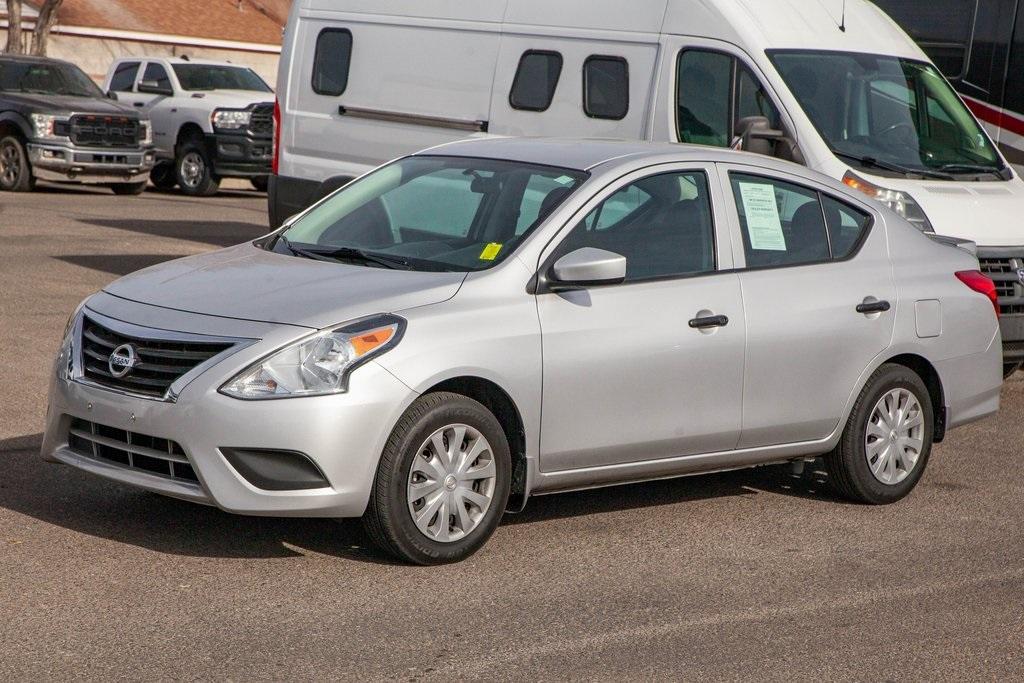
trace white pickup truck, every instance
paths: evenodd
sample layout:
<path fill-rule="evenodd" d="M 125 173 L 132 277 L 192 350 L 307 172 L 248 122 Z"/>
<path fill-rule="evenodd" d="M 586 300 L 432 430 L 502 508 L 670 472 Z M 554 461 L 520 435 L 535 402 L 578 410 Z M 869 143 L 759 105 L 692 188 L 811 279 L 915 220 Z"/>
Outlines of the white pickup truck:
<path fill-rule="evenodd" d="M 265 191 L 271 168 L 273 137 L 273 90 L 255 71 L 239 64 L 180 58 L 122 58 L 113 62 L 105 80 L 104 89 L 121 102 L 131 104 L 151 121 L 158 162 L 149 177 L 156 187 L 167 189 L 177 186 L 187 195 L 206 196 L 216 194 L 221 178 L 247 178 L 257 190 Z"/>

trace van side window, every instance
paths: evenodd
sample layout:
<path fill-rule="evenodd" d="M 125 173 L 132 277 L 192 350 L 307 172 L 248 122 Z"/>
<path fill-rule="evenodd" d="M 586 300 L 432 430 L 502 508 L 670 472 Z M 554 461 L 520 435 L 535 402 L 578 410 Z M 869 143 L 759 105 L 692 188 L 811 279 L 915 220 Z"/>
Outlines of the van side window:
<path fill-rule="evenodd" d="M 735 126 L 744 118 L 755 116 L 766 117 L 772 129 L 779 129 L 781 125 L 779 113 L 762 85 L 753 73 L 744 65 L 738 64 L 736 79 Z"/>
<path fill-rule="evenodd" d="M 580 221 L 557 249 L 555 258 L 584 247 L 600 248 L 625 256 L 627 260 L 626 282 L 692 275 L 715 270 L 713 222 L 707 179 L 703 172 L 674 172 L 649 176 L 623 187 L 605 200 Z"/>
<path fill-rule="evenodd" d="M 346 90 L 350 66 L 352 46 L 352 35 L 349 30 L 332 28 L 322 30 L 317 37 L 314 55 L 312 82 L 313 91 L 319 95 L 340 96 Z"/>
<path fill-rule="evenodd" d="M 139 68 L 141 62 L 122 62 L 116 66 L 110 82 L 109 90 L 117 92 L 128 92 L 132 91 Z"/>
<path fill-rule="evenodd" d="M 530 50 L 524 53 L 520 59 L 509 96 L 510 105 L 515 109 L 542 112 L 549 108 L 553 99 L 563 64 L 562 56 L 558 52 Z"/>
<path fill-rule="evenodd" d="M 144 71 L 143 80 L 150 81 L 155 81 L 159 87 L 171 89 L 172 85 L 166 70 L 163 66 L 157 63 L 148 63 Z"/>
<path fill-rule="evenodd" d="M 619 57 L 599 56 L 589 56 L 583 66 L 584 98 L 584 110 L 587 116 L 594 118 L 620 120 L 627 115 L 629 107 L 629 88 L 628 65 L 625 59 Z"/>

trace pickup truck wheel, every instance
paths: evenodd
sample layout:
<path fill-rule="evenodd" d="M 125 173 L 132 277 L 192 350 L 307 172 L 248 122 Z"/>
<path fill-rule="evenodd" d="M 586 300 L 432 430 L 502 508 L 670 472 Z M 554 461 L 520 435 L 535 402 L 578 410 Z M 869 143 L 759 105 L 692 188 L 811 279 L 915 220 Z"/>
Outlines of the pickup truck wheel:
<path fill-rule="evenodd" d="M 166 190 L 171 190 L 176 186 L 177 180 L 174 162 L 165 161 L 157 164 L 152 170 L 150 174 L 150 180 L 157 189 Z"/>
<path fill-rule="evenodd" d="M 213 174 L 212 167 L 203 144 L 201 140 L 192 139 L 185 142 L 180 146 L 176 160 L 176 173 L 177 183 L 180 189 L 184 194 L 192 196 L 211 196 L 217 193 L 219 186 L 219 180 Z"/>
<path fill-rule="evenodd" d="M 143 181 L 142 182 L 130 183 L 115 183 L 108 185 L 115 195 L 139 195 L 143 193 L 147 186 L 147 182 Z"/>
<path fill-rule="evenodd" d="M 0 191 L 23 192 L 31 191 L 34 187 L 35 181 L 28 163 L 27 153 L 24 145 L 18 137 L 11 135 L 0 138 Z"/>
<path fill-rule="evenodd" d="M 266 192 L 268 188 L 269 182 L 269 176 L 257 176 L 250 179 L 250 182 L 254 188 L 256 190 L 260 192 Z"/>

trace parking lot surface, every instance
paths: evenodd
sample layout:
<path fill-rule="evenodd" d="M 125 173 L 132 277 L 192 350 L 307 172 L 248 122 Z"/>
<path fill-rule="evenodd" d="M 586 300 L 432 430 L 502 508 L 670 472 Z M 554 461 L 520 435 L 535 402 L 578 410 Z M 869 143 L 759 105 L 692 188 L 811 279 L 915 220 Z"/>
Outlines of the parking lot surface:
<path fill-rule="evenodd" d="M 789 679 L 1011 679 L 1024 677 L 1024 479 L 1020 464 L 1024 430 L 1024 374 L 1006 384 L 999 416 L 953 432 L 935 449 L 922 483 L 908 499 L 889 508 L 850 505 L 835 498 L 814 466 L 799 477 L 775 467 L 537 498 L 503 524 L 481 553 L 458 565 L 420 569 L 395 564 L 370 546 L 357 521 L 244 518 L 134 490 L 38 458 L 49 371 L 66 318 L 78 301 L 120 275 L 161 261 L 243 241 L 266 232 L 265 196 L 234 190 L 205 200 L 152 192 L 126 199 L 95 190 L 47 188 L 30 195 L 0 195 L 0 619 L 0 678 L 265 679 Z"/>

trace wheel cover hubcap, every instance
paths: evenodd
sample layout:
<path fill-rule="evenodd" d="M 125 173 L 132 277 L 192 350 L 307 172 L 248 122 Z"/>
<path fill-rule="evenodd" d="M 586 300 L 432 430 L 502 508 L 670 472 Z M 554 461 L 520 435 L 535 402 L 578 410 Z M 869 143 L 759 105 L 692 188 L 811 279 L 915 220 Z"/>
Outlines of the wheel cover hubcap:
<path fill-rule="evenodd" d="M 7 143 L 0 151 L 0 178 L 6 185 L 14 185 L 19 178 L 21 157 L 19 150 L 13 145 Z"/>
<path fill-rule="evenodd" d="M 884 394 L 875 405 L 869 417 L 865 434 L 865 454 L 868 466 L 874 477 L 880 482 L 887 485 L 896 485 L 903 481 L 914 469 L 924 447 L 924 415 L 920 402 L 912 392 L 904 388 L 896 388 Z"/>
<path fill-rule="evenodd" d="M 496 466 L 490 443 L 477 429 L 464 424 L 452 424 L 437 430 L 420 446 L 411 466 L 407 484 L 407 499 L 409 511 L 418 530 L 429 539 L 440 542 L 454 542 L 463 538 L 478 526 L 492 504 L 496 485 Z"/>
<path fill-rule="evenodd" d="M 205 163 L 201 155 L 196 152 L 190 152 L 183 157 L 181 165 L 181 172 L 182 180 L 188 187 L 194 187 L 199 184 L 205 171 Z"/>

